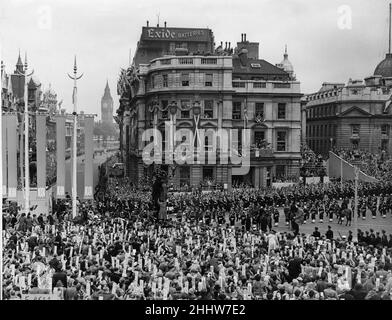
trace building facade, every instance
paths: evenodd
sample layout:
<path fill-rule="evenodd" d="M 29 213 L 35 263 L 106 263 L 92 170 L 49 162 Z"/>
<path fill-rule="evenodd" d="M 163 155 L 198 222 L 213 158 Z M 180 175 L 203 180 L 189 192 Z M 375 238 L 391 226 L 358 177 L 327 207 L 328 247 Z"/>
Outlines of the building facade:
<path fill-rule="evenodd" d="M 324 83 L 318 93 L 307 95 L 306 118 L 306 129 L 307 143 L 312 150 L 327 157 L 329 150 L 335 148 L 351 148 L 365 150 L 372 153 L 379 153 L 383 151 L 390 155 L 392 151 L 392 141 L 390 137 L 390 130 L 392 123 L 392 111 L 390 106 L 392 94 L 392 56 L 388 53 L 386 59 L 378 65 L 373 75 L 363 80 L 349 80 L 348 84 L 340 83 Z"/>
<path fill-rule="evenodd" d="M 300 84 L 296 79 L 286 51 L 283 61 L 277 66 L 259 58 L 259 43 L 247 41 L 244 33 L 236 48 L 232 49 L 230 43 L 223 43 L 214 50 L 212 31 L 207 29 L 153 28 L 143 27 L 141 39 L 131 67 L 123 71 L 118 82 L 118 93 L 120 97 L 120 106 L 117 112 L 119 117 L 123 154 L 128 176 L 135 182 L 150 174 L 154 166 L 143 161 L 143 151 L 155 138 L 144 142 L 143 135 L 147 129 L 157 128 L 162 138 L 162 154 L 165 150 L 173 150 L 166 146 L 191 145 L 195 147 L 201 144 L 203 151 L 214 150 L 217 163 L 191 161 L 179 162 L 167 163 L 164 156 L 161 166 L 167 172 L 173 184 L 177 186 L 198 186 L 206 181 L 229 188 L 233 185 L 244 183 L 257 188 L 268 185 L 274 180 L 282 180 L 299 175 L 300 160 L 301 118 L 301 96 Z M 235 156 L 249 155 L 249 172 L 238 173 L 240 165 L 231 158 L 227 161 L 222 160 L 226 151 L 221 142 L 221 132 L 228 132 L 230 141 L 236 146 Z M 157 44 L 152 45 L 151 53 L 143 40 L 150 34 L 161 35 Z M 176 142 L 166 129 L 169 122 L 172 126 L 173 130 L 179 132 Z M 148 59 L 138 64 L 140 55 L 139 48 L 142 41 L 144 54 Z M 189 142 L 186 132 L 191 132 L 194 139 Z M 162 34 L 168 35 L 169 39 L 162 40 Z M 162 48 L 173 48 L 168 52 L 162 51 Z M 249 131 L 249 139 L 243 139 Z M 176 48 L 176 42 L 183 44 Z M 203 50 L 201 44 L 205 40 Z M 248 154 L 245 147 L 249 147 Z"/>

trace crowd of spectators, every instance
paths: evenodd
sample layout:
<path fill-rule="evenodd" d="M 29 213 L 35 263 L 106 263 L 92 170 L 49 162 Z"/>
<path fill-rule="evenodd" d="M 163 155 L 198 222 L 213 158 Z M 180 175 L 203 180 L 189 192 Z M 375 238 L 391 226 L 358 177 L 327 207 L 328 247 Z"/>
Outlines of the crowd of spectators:
<path fill-rule="evenodd" d="M 391 299 L 392 287 L 392 235 L 359 232 L 358 241 L 354 242 L 352 232 L 345 236 L 334 236 L 332 230 L 323 236 L 316 230 L 312 235 L 298 232 L 275 232 L 269 221 L 260 221 L 252 218 L 255 212 L 270 211 L 275 223 L 275 208 L 281 206 L 290 211 L 302 206 L 301 202 L 314 199 L 353 197 L 353 184 L 346 182 L 342 191 L 340 184 L 296 186 L 279 189 L 238 189 L 231 192 L 185 193 L 169 195 L 167 208 L 175 213 L 172 220 L 157 221 L 151 205 L 151 193 L 136 190 L 122 180 L 111 179 L 107 184 L 106 193 L 97 194 L 96 203 L 79 202 L 80 219 L 72 219 L 69 200 L 59 201 L 50 216 L 27 217 L 23 214 L 4 214 L 4 251 L 3 298 L 12 300 L 21 299 L 28 294 L 50 294 L 52 298 L 71 300 L 186 299 L 235 299 L 276 300 Z M 392 184 L 387 182 L 360 184 L 360 196 L 379 196 L 392 193 Z"/>

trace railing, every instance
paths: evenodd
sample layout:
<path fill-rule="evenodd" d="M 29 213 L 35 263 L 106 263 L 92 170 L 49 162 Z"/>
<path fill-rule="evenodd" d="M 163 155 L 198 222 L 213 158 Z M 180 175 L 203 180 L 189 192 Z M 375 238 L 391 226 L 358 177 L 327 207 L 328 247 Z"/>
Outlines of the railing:
<path fill-rule="evenodd" d="M 264 82 L 254 82 L 253 84 L 253 88 L 266 88 L 266 83 Z"/>
<path fill-rule="evenodd" d="M 274 88 L 291 88 L 291 84 L 289 83 L 273 83 Z"/>
<path fill-rule="evenodd" d="M 215 58 L 202 58 L 201 60 L 201 64 L 217 64 L 217 59 Z"/>
<path fill-rule="evenodd" d="M 233 89 L 234 88 L 245 88 L 246 83 L 244 82 L 232 82 Z"/>
<path fill-rule="evenodd" d="M 178 59 L 179 63 L 180 64 L 193 64 L 193 58 L 180 58 Z"/>

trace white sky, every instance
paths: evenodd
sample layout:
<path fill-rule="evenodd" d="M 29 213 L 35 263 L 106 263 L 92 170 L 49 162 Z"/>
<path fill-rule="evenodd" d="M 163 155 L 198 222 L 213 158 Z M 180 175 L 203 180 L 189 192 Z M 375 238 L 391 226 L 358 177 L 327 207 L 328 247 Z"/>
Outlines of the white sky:
<path fill-rule="evenodd" d="M 73 58 L 76 53 L 80 72 L 84 72 L 84 76 L 79 82 L 78 98 L 79 110 L 100 115 L 100 101 L 108 78 L 116 109 L 118 105 L 118 97 L 116 93 L 116 83 L 120 68 L 128 65 L 130 48 L 134 54 L 143 27 L 149 19 L 150 25 L 156 25 L 158 12 L 162 27 L 165 20 L 169 27 L 208 27 L 213 30 L 216 43 L 230 41 L 233 45 L 241 39 L 241 33 L 246 33 L 249 41 L 260 42 L 260 57 L 274 64 L 282 60 L 284 45 L 288 45 L 289 58 L 293 65 L 304 94 L 317 91 L 323 82 L 347 82 L 348 78 L 361 79 L 374 73 L 375 67 L 384 57 L 388 47 L 388 0 L 249 0 L 245 1 L 231 0 L 200 0 L 194 1 L 162 0 L 0 0 L 0 39 L 3 45 L 3 56 L 7 72 L 13 72 L 20 47 L 23 56 L 27 50 L 29 64 L 46 89 L 50 83 L 60 99 L 64 100 L 63 107 L 71 112 L 72 82 L 66 74 L 73 72 Z M 338 26 L 338 7 L 348 4 L 352 10 L 352 30 L 341 30 Z M 48 11 L 51 23 L 47 18 Z"/>

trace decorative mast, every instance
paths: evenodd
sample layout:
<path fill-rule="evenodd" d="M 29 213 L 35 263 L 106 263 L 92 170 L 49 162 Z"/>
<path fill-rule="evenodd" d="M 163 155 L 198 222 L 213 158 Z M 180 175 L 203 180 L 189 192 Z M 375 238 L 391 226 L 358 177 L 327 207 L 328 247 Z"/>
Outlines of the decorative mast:
<path fill-rule="evenodd" d="M 72 155 L 73 153 L 72 164 L 72 215 L 74 219 L 77 215 L 77 210 L 76 206 L 77 196 L 77 81 L 83 76 L 83 72 L 78 78 L 77 73 L 77 69 L 76 56 L 75 54 L 74 63 L 74 76 L 68 75 L 74 81 L 73 96 L 72 95 L 73 101 L 73 107 L 74 105 L 73 114 L 74 118 L 73 119 L 73 150 Z"/>

